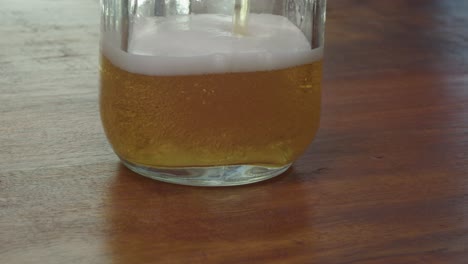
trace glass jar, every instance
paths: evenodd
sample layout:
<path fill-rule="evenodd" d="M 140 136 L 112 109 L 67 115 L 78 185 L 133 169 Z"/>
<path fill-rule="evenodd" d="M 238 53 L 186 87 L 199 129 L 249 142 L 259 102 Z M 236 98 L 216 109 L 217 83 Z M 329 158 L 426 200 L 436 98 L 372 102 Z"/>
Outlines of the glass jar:
<path fill-rule="evenodd" d="M 187 185 L 210 186 L 242 185 L 267 179 L 283 173 L 306 149 L 313 139 L 319 126 L 325 10 L 326 0 L 129 0 L 102 0 L 100 96 L 101 119 L 108 139 L 117 155 L 126 166 L 139 174 L 163 181 Z"/>

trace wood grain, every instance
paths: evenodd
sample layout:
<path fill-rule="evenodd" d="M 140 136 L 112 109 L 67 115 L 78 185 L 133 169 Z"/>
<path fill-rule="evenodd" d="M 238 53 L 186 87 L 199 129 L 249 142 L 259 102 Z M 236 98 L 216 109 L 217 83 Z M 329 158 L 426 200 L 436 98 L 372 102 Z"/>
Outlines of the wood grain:
<path fill-rule="evenodd" d="M 90 0 L 36 0 L 2 0 L 0 12 L 0 170 L 0 263 L 320 263 L 331 264 L 468 263 L 468 34 L 468 2 L 461 0 L 444 1 L 436 0 L 330 0 L 328 9 L 323 118 L 319 135 L 306 154 L 284 175 L 270 181 L 242 187 L 212 189 L 178 186 L 153 181 L 131 173 L 120 164 L 106 142 L 99 120 L 97 103 L 98 17 L 98 2 Z"/>

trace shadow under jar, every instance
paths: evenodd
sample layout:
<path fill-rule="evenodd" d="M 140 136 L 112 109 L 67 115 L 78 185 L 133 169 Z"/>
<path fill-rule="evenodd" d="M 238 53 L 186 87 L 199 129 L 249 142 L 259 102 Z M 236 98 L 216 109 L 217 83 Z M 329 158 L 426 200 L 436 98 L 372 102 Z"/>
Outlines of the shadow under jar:
<path fill-rule="evenodd" d="M 115 152 L 126 166 L 139 174 L 163 181 L 187 185 L 210 186 L 242 185 L 267 179 L 283 173 L 306 149 L 313 139 L 319 125 L 322 70 L 323 40 L 325 13 L 325 0 L 149 0 L 101 0 L 101 41 L 100 104 L 101 118 L 107 137 Z"/>

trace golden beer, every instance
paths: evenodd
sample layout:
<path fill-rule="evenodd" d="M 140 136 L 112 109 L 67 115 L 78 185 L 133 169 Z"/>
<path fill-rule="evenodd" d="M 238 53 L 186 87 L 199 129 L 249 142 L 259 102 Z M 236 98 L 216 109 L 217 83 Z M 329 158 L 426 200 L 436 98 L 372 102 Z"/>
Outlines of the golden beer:
<path fill-rule="evenodd" d="M 115 66 L 106 56 L 101 56 L 101 92 L 100 97 L 101 115 L 106 134 L 116 153 L 122 158 L 133 163 L 151 167 L 190 167 L 232 165 L 256 165 L 278 167 L 289 164 L 302 154 L 313 139 L 319 124 L 322 69 L 321 60 L 306 64 L 277 70 L 189 75 L 163 76 L 154 76 L 132 73 Z"/>
<path fill-rule="evenodd" d="M 319 127 L 323 49 L 320 43 L 320 30 L 313 33 L 307 22 L 297 24 L 295 13 L 287 12 L 286 16 L 260 12 L 257 5 L 257 13 L 249 13 L 248 4 L 245 8 L 236 6 L 240 14 L 234 15 L 191 11 L 181 15 L 161 15 L 124 17 L 123 23 L 104 22 L 101 41 L 100 102 L 101 118 L 108 140 L 124 165 L 136 172 L 151 178 L 174 183 L 203 186 L 224 186 L 246 184 L 271 178 L 284 172 L 306 149 L 313 139 Z"/>

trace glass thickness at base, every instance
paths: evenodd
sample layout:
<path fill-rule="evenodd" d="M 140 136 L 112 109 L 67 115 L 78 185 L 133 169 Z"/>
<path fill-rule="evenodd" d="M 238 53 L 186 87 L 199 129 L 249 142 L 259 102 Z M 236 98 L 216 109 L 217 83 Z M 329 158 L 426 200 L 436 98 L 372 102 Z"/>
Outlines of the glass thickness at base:
<path fill-rule="evenodd" d="M 240 165 L 220 166 L 198 167 L 164 168 L 160 168 L 150 167 L 133 163 L 121 158 L 122 163 L 128 168 L 134 172 L 152 179 L 175 184 L 198 186 L 213 187 L 232 186 L 249 184 L 266 180 L 279 175 L 286 171 L 292 164 L 288 164 L 280 167 L 271 167 L 252 165 Z"/>

